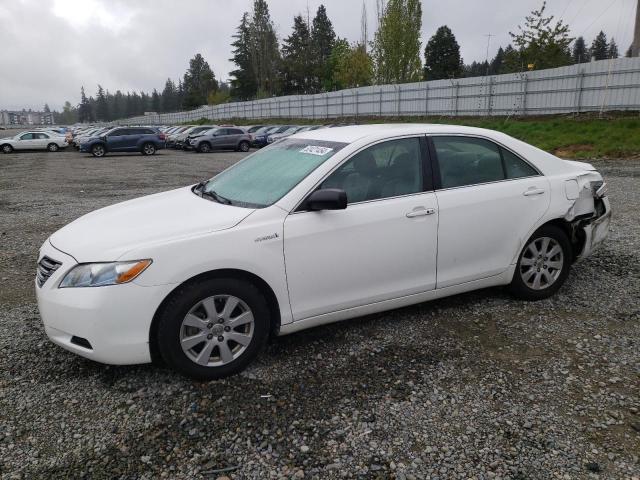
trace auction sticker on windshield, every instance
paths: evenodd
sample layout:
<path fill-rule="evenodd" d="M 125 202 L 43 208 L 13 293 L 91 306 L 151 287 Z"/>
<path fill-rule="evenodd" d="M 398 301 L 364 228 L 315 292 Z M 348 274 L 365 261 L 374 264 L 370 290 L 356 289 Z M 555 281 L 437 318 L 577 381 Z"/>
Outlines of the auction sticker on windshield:
<path fill-rule="evenodd" d="M 311 155 L 323 156 L 334 150 L 332 148 L 317 146 L 310 145 L 303 148 L 305 149 L 300 150 L 300 153 L 313 154 Z"/>

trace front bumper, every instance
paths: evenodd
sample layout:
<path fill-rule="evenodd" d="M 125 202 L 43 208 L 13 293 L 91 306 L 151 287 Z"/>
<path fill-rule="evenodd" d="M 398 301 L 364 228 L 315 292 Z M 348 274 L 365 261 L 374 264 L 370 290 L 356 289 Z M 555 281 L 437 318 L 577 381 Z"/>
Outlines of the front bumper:
<path fill-rule="evenodd" d="M 134 282 L 115 286 L 79 288 L 58 288 L 59 283 L 69 270 L 77 264 L 74 258 L 58 250 L 47 240 L 41 249 L 39 259 L 45 256 L 63 263 L 42 286 L 35 285 L 38 306 L 46 334 L 51 341 L 69 351 L 98 362 L 116 365 L 147 363 L 151 361 L 149 346 L 149 331 L 154 314 L 160 304 L 175 286 L 167 285 L 144 287 Z M 79 339 L 88 341 L 90 348 L 82 341 L 78 342 Z"/>

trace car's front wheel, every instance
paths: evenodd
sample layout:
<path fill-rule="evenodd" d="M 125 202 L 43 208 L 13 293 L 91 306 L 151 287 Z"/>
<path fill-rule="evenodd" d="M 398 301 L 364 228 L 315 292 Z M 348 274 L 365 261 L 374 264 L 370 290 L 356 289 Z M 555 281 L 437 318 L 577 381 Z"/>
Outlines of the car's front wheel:
<path fill-rule="evenodd" d="M 201 142 L 198 147 L 197 150 L 198 152 L 203 153 L 207 153 L 211 152 L 211 145 L 207 142 Z"/>
<path fill-rule="evenodd" d="M 145 143 L 142 148 L 142 151 L 143 155 L 154 155 L 156 152 L 156 148 L 154 144 L 152 143 Z"/>
<path fill-rule="evenodd" d="M 268 336 L 270 321 L 270 312 L 265 298 L 257 287 L 250 283 L 232 278 L 218 278 L 198 281 L 184 286 L 174 292 L 163 308 L 158 319 L 157 346 L 162 357 L 167 364 L 179 372 L 198 380 L 211 380 L 225 377 L 242 371 L 257 355 L 266 342 Z"/>
<path fill-rule="evenodd" d="M 56 152 L 59 150 L 59 146 L 55 143 L 51 143 L 47 146 L 47 150 L 50 152 Z"/>
<path fill-rule="evenodd" d="M 91 152 L 94 157 L 102 157 L 106 154 L 106 150 L 104 146 L 100 144 L 96 144 L 98 145 L 94 145 L 91 149 Z"/>
<path fill-rule="evenodd" d="M 13 152 L 13 148 L 12 146 L 8 144 L 4 144 L 3 146 L 2 144 L 2 152 L 6 154 L 12 153 Z"/>
<path fill-rule="evenodd" d="M 561 287 L 568 275 L 572 257 L 572 249 L 569 239 L 563 230 L 553 225 L 545 225 L 537 230 L 528 240 L 520 254 L 510 289 L 515 296 L 528 300 L 538 300 L 550 297 Z"/>

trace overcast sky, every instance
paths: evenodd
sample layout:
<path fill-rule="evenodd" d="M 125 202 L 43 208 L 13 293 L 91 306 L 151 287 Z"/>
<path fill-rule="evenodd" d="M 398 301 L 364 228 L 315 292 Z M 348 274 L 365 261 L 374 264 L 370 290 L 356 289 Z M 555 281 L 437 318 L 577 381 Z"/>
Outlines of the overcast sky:
<path fill-rule="evenodd" d="M 60 110 L 65 100 L 78 104 L 80 86 L 84 85 L 88 95 L 95 95 L 98 83 L 108 90 L 162 90 L 167 76 L 176 79 L 182 76 L 194 54 L 201 53 L 210 64 L 218 79 L 226 80 L 233 66 L 229 61 L 231 54 L 230 42 L 243 12 L 251 8 L 252 0 L 0 0 L 0 109 L 41 108 L 46 101 L 53 109 Z M 498 47 L 510 43 L 509 30 L 514 31 L 532 9 L 541 6 L 541 0 L 422 0 L 423 13 L 422 32 L 423 47 L 439 25 L 448 25 L 457 37 L 465 63 L 484 60 L 486 55 L 487 33 L 491 33 L 490 57 Z M 585 35 L 588 45 L 600 29 L 615 38 L 623 55 L 631 43 L 636 0 L 548 0 L 548 11 L 570 24 L 573 36 Z M 280 40 L 289 35 L 294 14 L 306 15 L 307 7 L 313 16 L 319 4 L 324 3 L 337 35 L 355 41 L 360 40 L 362 0 L 268 0 Z M 369 20 L 369 37 L 374 36 L 376 0 L 366 0 Z"/>

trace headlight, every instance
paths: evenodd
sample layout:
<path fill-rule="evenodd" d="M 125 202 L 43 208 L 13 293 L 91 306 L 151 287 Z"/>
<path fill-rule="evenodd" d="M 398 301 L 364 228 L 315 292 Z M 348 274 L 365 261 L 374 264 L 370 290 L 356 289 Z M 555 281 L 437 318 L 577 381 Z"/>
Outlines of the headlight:
<path fill-rule="evenodd" d="M 121 284 L 130 282 L 142 273 L 153 261 L 149 259 L 136 261 L 82 264 L 76 266 L 66 274 L 58 288 L 79 287 L 91 287 L 113 285 Z"/>

